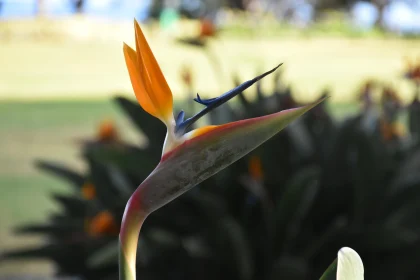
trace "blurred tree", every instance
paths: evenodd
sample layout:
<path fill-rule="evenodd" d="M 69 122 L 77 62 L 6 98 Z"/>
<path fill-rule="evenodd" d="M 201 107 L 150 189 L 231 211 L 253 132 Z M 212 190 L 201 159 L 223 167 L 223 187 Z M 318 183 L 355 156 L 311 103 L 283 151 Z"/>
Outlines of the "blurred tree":
<path fill-rule="evenodd" d="M 371 2 L 377 7 L 378 11 L 378 17 L 376 22 L 375 25 L 380 28 L 384 28 L 383 21 L 384 12 L 385 8 L 389 3 L 391 1 L 387 0 L 372 0 Z"/>
<path fill-rule="evenodd" d="M 76 13 L 77 13 L 79 14 L 83 12 L 83 6 L 85 2 L 84 0 L 73 0 L 74 6 Z"/>
<path fill-rule="evenodd" d="M 160 13 L 163 9 L 164 5 L 164 1 L 162 0 L 154 0 L 152 3 L 150 10 L 150 17 L 153 18 L 159 18 L 160 14 Z"/>
<path fill-rule="evenodd" d="M 226 0 L 226 5 L 231 8 L 243 10 L 246 10 L 247 5 L 248 7 L 249 0 Z"/>

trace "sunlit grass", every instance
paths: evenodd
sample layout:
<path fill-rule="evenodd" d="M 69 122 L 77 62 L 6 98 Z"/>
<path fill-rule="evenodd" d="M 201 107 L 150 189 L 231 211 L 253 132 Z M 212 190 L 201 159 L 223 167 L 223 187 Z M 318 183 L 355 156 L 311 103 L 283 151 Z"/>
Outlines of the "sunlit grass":
<path fill-rule="evenodd" d="M 218 38 L 211 41 L 210 48 L 221 65 L 222 73 L 215 74 L 208 58 L 204 52 L 197 48 L 180 45 L 171 36 L 175 33 L 167 33 L 145 26 L 146 35 L 176 97 L 181 98 L 185 96 L 185 91 L 180 78 L 180 69 L 185 64 L 190 64 L 194 75 L 195 90 L 205 96 L 214 96 L 232 87 L 232 75 L 237 72 L 242 80 L 248 79 L 280 62 L 284 62 L 285 80 L 295 88 L 298 98 L 307 100 L 315 98 L 324 87 L 330 87 L 332 91 L 332 101 L 348 101 L 352 99 L 360 83 L 367 78 L 375 78 L 395 85 L 400 90 L 406 101 L 411 99 L 412 89 L 401 77 L 404 66 L 404 57 L 415 57 L 419 55 L 420 40 L 399 39 L 395 37 L 364 37 L 356 38 L 323 36 L 321 31 L 318 36 L 264 36 L 264 29 L 244 36 L 230 36 L 234 31 L 224 30 Z M 3 40 L 0 45 L 0 60 L 4 66 L 0 68 L 0 99 L 18 99 L 61 98 L 68 99 L 108 97 L 119 91 L 131 97 L 132 91 L 123 58 L 122 49 L 122 41 L 133 44 L 132 23 L 67 22 L 54 29 L 55 34 L 61 29 L 67 32 L 58 37 L 50 36 L 27 39 L 33 32 L 25 31 L 24 24 L 20 28 L 21 36 L 10 40 Z M 262 86 L 268 90 L 272 86 L 269 79 Z M 80 37 L 74 37 L 75 30 L 79 30 Z M 217 79 L 220 75 L 224 77 L 223 81 Z M 308 31 L 294 30 L 303 34 Z M 315 25 L 314 29 L 325 27 Z M 183 33 L 179 29 L 176 34 Z"/>

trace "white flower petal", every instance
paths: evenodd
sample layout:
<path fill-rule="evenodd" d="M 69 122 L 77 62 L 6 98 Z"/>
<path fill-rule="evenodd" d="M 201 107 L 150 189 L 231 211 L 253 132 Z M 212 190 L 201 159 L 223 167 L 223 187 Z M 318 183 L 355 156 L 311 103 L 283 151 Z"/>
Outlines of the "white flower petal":
<path fill-rule="evenodd" d="M 341 248 L 338 253 L 337 276 L 337 280 L 364 280 L 364 270 L 363 263 L 360 257 L 353 249 L 346 247 Z"/>

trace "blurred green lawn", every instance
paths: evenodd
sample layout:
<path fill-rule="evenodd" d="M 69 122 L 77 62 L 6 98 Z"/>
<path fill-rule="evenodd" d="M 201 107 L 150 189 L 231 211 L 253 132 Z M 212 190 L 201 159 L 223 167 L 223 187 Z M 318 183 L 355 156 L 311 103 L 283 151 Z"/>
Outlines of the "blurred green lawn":
<path fill-rule="evenodd" d="M 411 98 L 412 91 L 407 83 L 401 77 L 405 66 L 404 57 L 418 58 L 420 50 L 420 40 L 391 38 L 306 37 L 260 37 L 256 34 L 239 38 L 230 38 L 227 33 L 222 33 L 219 38 L 211 41 L 210 48 L 221 67 L 220 73 L 215 74 L 209 59 L 199 48 L 182 46 L 164 33 L 153 33 L 145 26 L 145 31 L 151 46 L 176 97 L 182 97 L 185 89 L 180 81 L 180 71 L 183 65 L 190 65 L 194 75 L 195 90 L 204 96 L 217 95 L 231 87 L 233 74 L 238 74 L 243 81 L 282 62 L 285 80 L 294 86 L 298 98 L 307 100 L 312 99 L 325 87 L 330 87 L 333 93 L 332 100 L 349 102 L 354 96 L 354 92 L 366 78 L 376 78 L 395 85 L 407 101 Z M 91 29 L 92 38 L 76 40 L 69 38 L 52 38 L 40 40 L 32 40 L 20 39 L 1 42 L 0 47 L 0 99 L 17 100 L 25 99 L 56 98 L 72 99 L 110 96 L 116 92 L 124 92 L 131 95 L 131 88 L 122 52 L 122 42 L 126 41 L 133 46 L 132 23 L 123 28 L 113 29 L 106 26 L 101 30 Z M 272 88 L 269 78 L 262 86 L 267 89 Z M 224 79 L 218 79 L 219 75 Z"/>
<path fill-rule="evenodd" d="M 52 177 L 36 172 L 32 167 L 32 163 L 35 158 L 41 158 L 52 159 L 67 162 L 76 168 L 80 168 L 77 159 L 77 149 L 73 142 L 78 136 L 90 136 L 97 121 L 108 115 L 116 115 L 115 110 L 108 101 L 96 102 L 34 102 L 30 103 L 10 102 L 0 103 L 0 189 L 0 251 L 7 249 L 33 244 L 40 241 L 35 237 L 16 237 L 11 231 L 13 227 L 25 223 L 43 221 L 49 212 L 56 208 L 49 196 L 50 191 L 66 191 L 65 185 L 60 181 Z M 48 270 L 48 265 L 36 262 L 25 264 L 25 272 L 38 272 Z M 7 263 L 0 263 L 0 274 L 14 272 L 17 267 L 21 267 L 22 263 Z"/>

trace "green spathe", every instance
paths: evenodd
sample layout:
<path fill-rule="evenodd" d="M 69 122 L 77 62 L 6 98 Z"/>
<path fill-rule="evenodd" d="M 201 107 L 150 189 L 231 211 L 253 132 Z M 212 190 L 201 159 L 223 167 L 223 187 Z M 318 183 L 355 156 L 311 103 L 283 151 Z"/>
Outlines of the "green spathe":
<path fill-rule="evenodd" d="M 287 110 L 266 116 L 234 122 L 220 127 L 214 130 L 187 141 L 165 156 L 156 168 L 143 183 L 139 186 L 134 195 L 138 197 L 139 206 L 143 212 L 150 213 L 166 204 L 175 198 L 193 187 L 241 158 L 272 137 L 297 118 L 321 102 L 322 100 L 312 104 L 298 108 Z"/>

